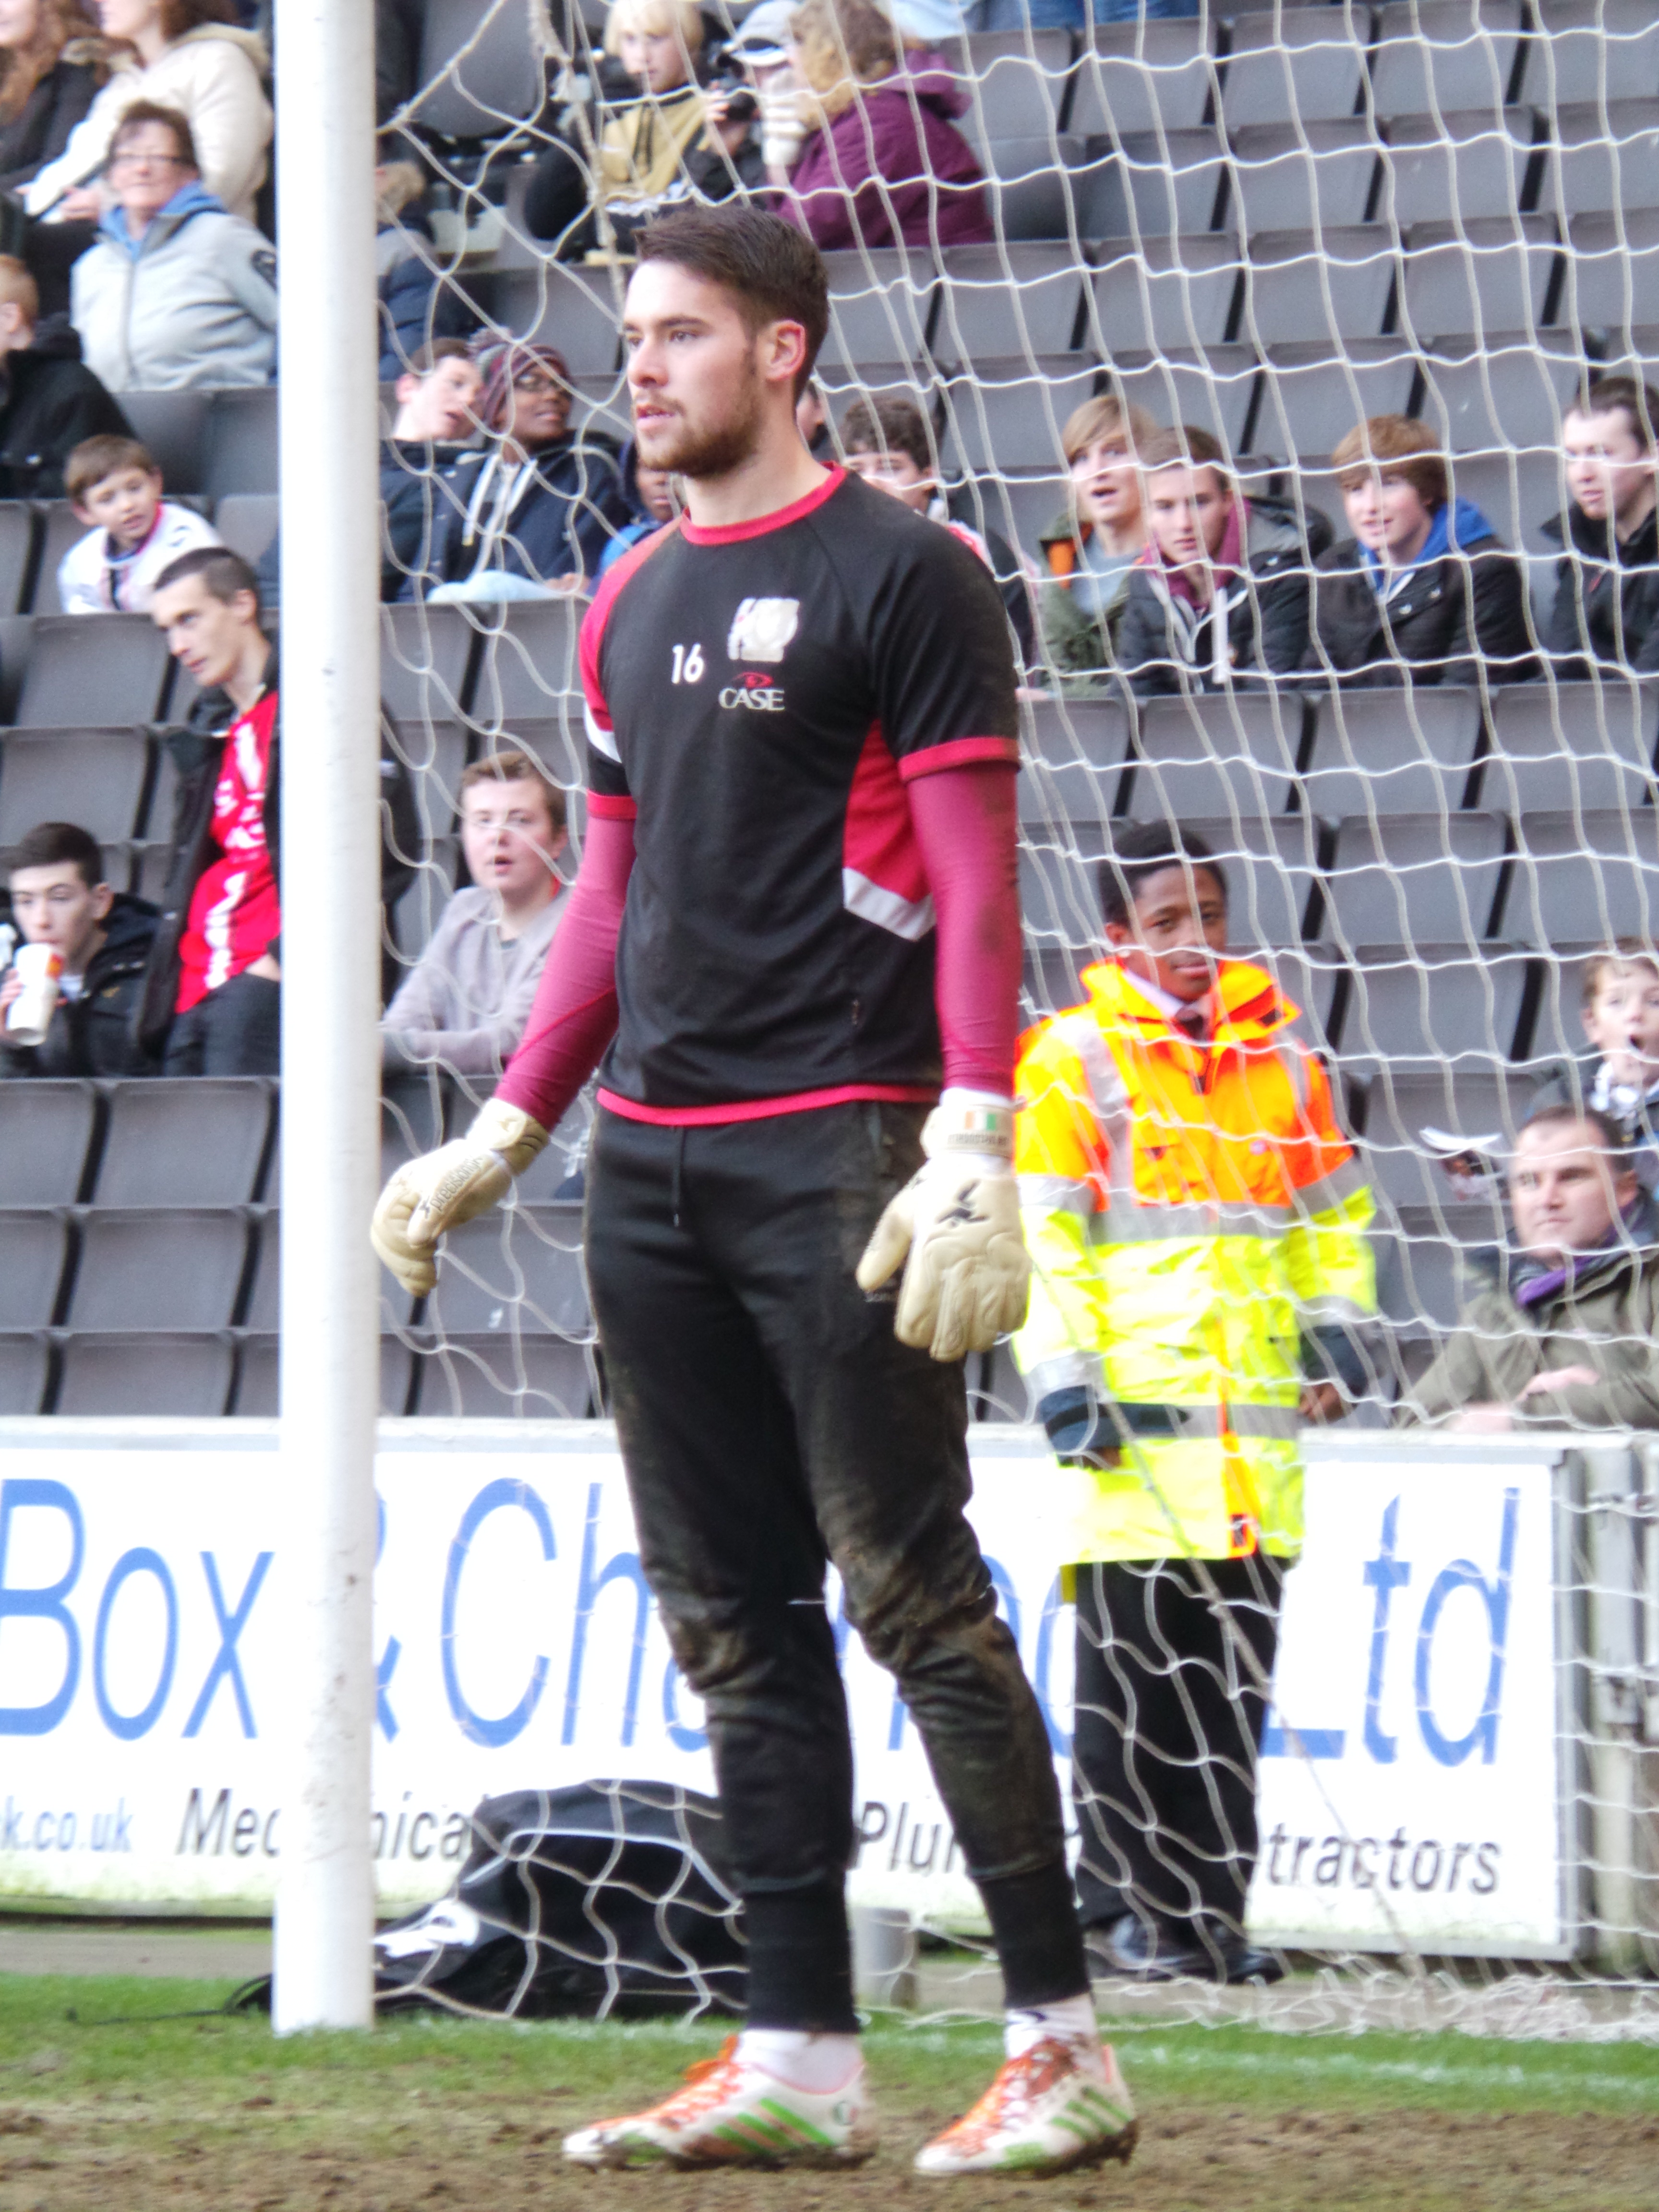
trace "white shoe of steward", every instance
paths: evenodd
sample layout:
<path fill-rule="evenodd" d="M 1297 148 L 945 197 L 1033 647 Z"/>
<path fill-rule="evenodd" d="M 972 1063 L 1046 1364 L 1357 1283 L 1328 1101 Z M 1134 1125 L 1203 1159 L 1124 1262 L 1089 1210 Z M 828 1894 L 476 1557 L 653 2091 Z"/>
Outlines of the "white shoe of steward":
<path fill-rule="evenodd" d="M 848 2084 L 830 2094 L 798 2090 L 743 2055 L 733 2035 L 715 2057 L 688 2069 L 685 2086 L 659 2104 L 636 2114 L 592 2124 L 564 2139 L 565 2160 L 587 2167 L 616 2168 L 666 2165 L 674 2166 L 835 2167 L 859 2164 L 872 2155 L 877 2145 L 860 2062 Z"/>
<path fill-rule="evenodd" d="M 923 2148 L 914 2161 L 918 2173 L 936 2177 L 1015 2172 L 1038 2177 L 1131 2157 L 1138 2131 L 1133 2104 L 1109 2045 L 1050 2036 L 1018 2057 L 1006 2060 L 988 2091 L 968 2113 Z"/>

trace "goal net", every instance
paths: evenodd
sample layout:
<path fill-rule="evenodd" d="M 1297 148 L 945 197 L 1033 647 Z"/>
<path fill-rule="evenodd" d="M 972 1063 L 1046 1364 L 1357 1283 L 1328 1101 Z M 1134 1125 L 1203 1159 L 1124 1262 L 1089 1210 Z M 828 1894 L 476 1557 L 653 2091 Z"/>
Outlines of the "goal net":
<path fill-rule="evenodd" d="M 1171 819 L 1199 832 L 1226 870 L 1232 949 L 1268 969 L 1322 1060 L 1375 1194 L 1377 1303 L 1342 1438 L 1380 1437 L 1461 1316 L 1474 1255 L 1506 1243 L 1508 1156 L 1540 1095 L 1592 1096 L 1580 1003 L 1593 956 L 1659 939 L 1658 709 L 1634 629 L 1597 657 L 1547 652 L 1572 494 L 1562 438 L 1571 402 L 1595 377 L 1650 379 L 1659 352 L 1659 21 L 1644 0 L 1383 0 L 1227 7 L 1113 25 L 980 30 L 948 0 L 914 0 L 927 48 L 961 94 L 954 127 L 982 173 L 983 235 L 957 244 L 963 198 L 940 190 L 908 230 L 896 190 L 870 193 L 854 242 L 830 250 L 833 319 L 817 373 L 833 452 L 855 400 L 906 398 L 921 411 L 936 509 L 976 532 L 1028 639 L 1020 806 L 1025 1012 L 1032 1024 L 1079 1003 L 1103 940 L 1097 868 L 1131 825 Z M 384 374 L 452 331 L 556 348 L 581 439 L 603 458 L 629 434 L 617 322 L 630 214 L 643 201 L 755 182 L 736 145 L 694 185 L 659 148 L 678 129 L 689 82 L 742 95 L 757 72 L 729 49 L 746 9 L 659 9 L 678 31 L 681 81 L 641 98 L 596 0 L 433 2 L 415 83 L 387 93 L 386 155 L 417 166 L 424 194 L 390 217 L 382 243 L 433 282 L 416 314 L 383 313 Z M 1445 464 L 1449 567 L 1471 587 L 1470 548 L 1492 539 L 1519 557 L 1518 647 L 1415 665 L 1401 647 L 1410 609 L 1395 595 L 1365 684 L 1346 680 L 1322 630 L 1287 665 L 1173 655 L 1155 684 L 1126 669 L 1079 583 L 1100 584 L 1064 435 L 1079 408 L 1097 398 L 1211 437 L 1230 482 L 1294 547 L 1293 575 L 1352 531 L 1335 452 L 1368 417 L 1406 417 Z M 1623 1853 L 1577 1899 L 1560 1972 L 1517 1971 L 1412 1934 L 1414 1835 L 1379 1854 L 1382 1934 L 1370 1955 L 1267 1915 L 1304 1964 L 1286 2021 L 1455 2019 L 1519 2033 L 1654 2033 L 1655 2010 L 1626 1990 L 1620 2010 L 1563 1991 L 1653 1967 L 1655 1552 L 1642 1462 L 1612 1508 L 1593 1452 L 1553 1494 L 1554 1616 L 1581 1640 L 1620 1607 L 1618 1653 L 1585 1656 L 1584 1696 L 1555 1710 L 1547 1741 L 1581 1861 Z M 434 592 L 419 554 L 456 495 L 444 463 L 407 453 L 427 506 L 385 628 L 384 688 L 419 795 L 424 843 L 387 951 L 397 975 L 416 962 L 462 873 L 458 802 L 469 763 L 526 750 L 568 799 L 571 872 L 580 844 L 580 594 Z M 385 1308 L 389 1411 L 481 1416 L 589 1416 L 605 1409 L 580 1261 L 585 1116 L 579 1109 L 509 1209 L 451 1237 L 434 1297 Z M 1315 1868 L 1331 1841 L 1350 1869 L 1369 1833 L 1311 1726 L 1273 1709 L 1262 1773 L 1297 1771 Z M 388 1158 L 461 1127 L 494 1079 L 439 1059 L 387 1082 Z M 971 1370 L 972 1409 L 985 1431 L 1031 1417 L 1025 1386 L 1003 1348 Z M 1224 1833 L 1232 1801 L 1215 1777 L 1250 1759 L 1239 1743 L 1206 1745 L 1195 1765 Z M 1072 1614 L 1051 1622 L 1051 1710 L 1065 1717 Z M 1492 1544 L 1452 1586 L 1497 1619 Z M 1240 1695 L 1259 1687 L 1237 1630 L 1217 1663 Z M 1267 623 L 1266 571 L 1242 575 L 1248 639 Z M 1181 1984 L 1196 2012 L 1236 2002 Z M 924 82 L 914 55 L 906 100 L 919 118 Z M 577 497 L 612 479 L 596 461 Z"/>

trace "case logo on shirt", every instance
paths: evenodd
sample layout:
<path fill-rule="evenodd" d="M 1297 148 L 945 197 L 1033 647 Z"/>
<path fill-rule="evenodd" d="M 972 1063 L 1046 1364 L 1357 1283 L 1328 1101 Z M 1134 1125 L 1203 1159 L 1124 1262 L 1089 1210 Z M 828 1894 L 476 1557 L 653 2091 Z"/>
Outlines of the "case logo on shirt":
<path fill-rule="evenodd" d="M 718 696 L 721 708 L 740 708 L 753 711 L 777 713 L 784 711 L 785 694 L 781 686 L 775 684 L 769 674 L 752 670 L 744 672 L 738 684 L 724 688 Z"/>
<path fill-rule="evenodd" d="M 794 599 L 750 597 L 740 602 L 731 626 L 727 644 L 728 656 L 733 660 L 781 661 L 799 624 L 799 601 Z"/>

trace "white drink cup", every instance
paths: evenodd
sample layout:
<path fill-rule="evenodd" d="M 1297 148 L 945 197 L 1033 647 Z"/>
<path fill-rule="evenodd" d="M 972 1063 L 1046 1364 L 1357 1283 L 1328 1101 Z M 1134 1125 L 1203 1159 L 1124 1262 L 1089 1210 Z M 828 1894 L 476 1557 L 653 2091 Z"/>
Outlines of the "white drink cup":
<path fill-rule="evenodd" d="M 21 980 L 23 988 L 7 1012 L 6 1035 L 9 1043 L 22 1047 L 34 1047 L 43 1043 L 57 1005 L 64 963 L 60 953 L 51 945 L 28 943 L 17 949 L 11 963 Z"/>

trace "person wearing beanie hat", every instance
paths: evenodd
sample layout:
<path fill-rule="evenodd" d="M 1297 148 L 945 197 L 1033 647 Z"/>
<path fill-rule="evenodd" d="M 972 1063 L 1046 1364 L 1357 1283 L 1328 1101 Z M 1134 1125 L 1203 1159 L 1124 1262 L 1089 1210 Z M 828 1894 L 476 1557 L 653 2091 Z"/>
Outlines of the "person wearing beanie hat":
<path fill-rule="evenodd" d="M 475 356 L 483 383 L 477 411 L 487 434 L 483 448 L 459 454 L 443 477 L 428 575 L 407 580 L 401 596 L 436 599 L 497 600 L 580 591 L 594 574 L 611 537 L 633 520 L 617 457 L 608 444 L 569 431 L 573 392 L 565 357 L 550 345 L 509 339 L 486 345 Z"/>

